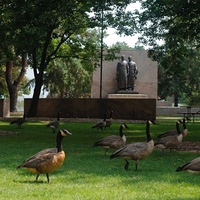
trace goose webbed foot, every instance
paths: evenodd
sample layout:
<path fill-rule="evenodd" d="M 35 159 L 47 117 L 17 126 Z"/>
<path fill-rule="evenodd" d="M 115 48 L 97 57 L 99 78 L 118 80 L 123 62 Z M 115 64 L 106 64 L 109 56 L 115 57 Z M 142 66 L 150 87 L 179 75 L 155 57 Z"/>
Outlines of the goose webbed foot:
<path fill-rule="evenodd" d="M 50 182 L 49 177 L 49 175 L 47 173 L 46 175 L 48 183 Z"/>
<path fill-rule="evenodd" d="M 38 176 L 39 178 L 40 174 L 37 174 L 35 181 L 36 183 L 38 180 Z"/>
<path fill-rule="evenodd" d="M 126 160 L 125 159 L 126 162 L 124 168 L 127 172 L 129 166 L 129 162 Z"/>
<path fill-rule="evenodd" d="M 106 154 L 108 150 L 109 149 L 106 149 L 104 155 L 105 157 L 106 155 Z"/>

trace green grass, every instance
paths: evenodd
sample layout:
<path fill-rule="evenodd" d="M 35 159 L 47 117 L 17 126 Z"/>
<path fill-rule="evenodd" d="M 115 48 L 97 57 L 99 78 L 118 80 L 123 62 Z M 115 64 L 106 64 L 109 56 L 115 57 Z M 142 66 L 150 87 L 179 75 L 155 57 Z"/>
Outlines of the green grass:
<path fill-rule="evenodd" d="M 184 172 L 175 172 L 176 168 L 180 165 L 200 155 L 198 153 L 176 152 L 165 152 L 164 156 L 161 156 L 161 152 L 156 150 L 146 159 L 139 162 L 138 171 L 135 171 L 135 166 L 134 162 L 130 162 L 130 168 L 128 172 L 124 170 L 124 159 L 117 159 L 109 160 L 110 150 L 105 158 L 103 148 L 92 148 L 93 143 L 103 137 L 113 134 L 118 134 L 119 123 L 112 124 L 112 130 L 107 129 L 103 132 L 91 129 L 92 123 L 62 123 L 60 128 L 66 128 L 74 134 L 63 139 L 63 146 L 67 156 L 63 166 L 54 173 L 50 174 L 50 183 L 48 184 L 45 175 L 41 175 L 36 183 L 34 175 L 25 170 L 16 168 L 22 161 L 38 151 L 46 148 L 55 146 L 55 136 L 50 129 L 45 127 L 45 122 L 29 122 L 23 125 L 22 129 L 18 129 L 15 125 L 9 125 L 9 122 L 0 122 L 0 130 L 17 131 L 17 134 L 6 136 L 0 136 L 0 200 L 36 199 L 83 200 L 126 200 L 135 199 L 139 200 L 160 199 L 173 199 L 180 200 L 199 199 L 199 194 L 200 176 Z M 145 140 L 145 123 L 133 123 L 135 124 L 126 123 L 130 127 L 124 131 L 127 137 L 128 142 Z M 157 135 L 167 130 L 175 129 L 175 119 L 169 119 L 165 120 L 159 119 L 156 125 L 151 125 L 151 132 L 154 139 L 156 140 Z M 188 136 L 184 140 L 196 141 L 200 141 L 200 124 L 189 122 L 187 126 L 189 130 Z"/>

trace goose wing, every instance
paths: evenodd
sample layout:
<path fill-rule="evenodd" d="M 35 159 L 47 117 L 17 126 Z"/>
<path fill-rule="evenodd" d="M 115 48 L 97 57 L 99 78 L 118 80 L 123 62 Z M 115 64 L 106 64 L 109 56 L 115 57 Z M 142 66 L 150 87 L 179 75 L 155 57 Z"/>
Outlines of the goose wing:
<path fill-rule="evenodd" d="M 179 140 L 179 136 L 175 135 L 174 136 L 172 135 L 165 137 L 162 138 L 154 144 L 156 145 L 154 146 L 163 145 L 166 147 L 171 147 L 175 146 L 181 142 L 182 135 L 181 133 L 180 138 Z"/>
<path fill-rule="evenodd" d="M 197 158 L 181 166 L 176 169 L 177 173 L 178 171 L 187 170 L 196 171 L 200 171 L 200 157 Z"/>
<path fill-rule="evenodd" d="M 110 135 L 110 136 L 103 138 L 95 143 L 93 146 L 103 146 L 113 144 L 123 139 L 119 136 L 115 135 Z"/>
<path fill-rule="evenodd" d="M 37 168 L 44 164 L 46 162 L 52 161 L 54 156 L 57 153 L 45 153 L 47 154 L 42 154 L 38 156 L 33 159 L 30 159 L 26 161 L 17 167 L 18 168 L 24 168 L 22 167 L 29 168 Z"/>
<path fill-rule="evenodd" d="M 167 131 L 159 135 L 158 134 L 158 138 L 166 137 L 172 135 L 177 135 L 177 130 L 175 129 L 173 130 Z"/>
<path fill-rule="evenodd" d="M 23 162 L 24 163 L 28 161 L 34 160 L 36 157 L 46 154 L 51 153 L 57 153 L 57 148 L 49 148 L 42 150 L 30 157 Z"/>
<path fill-rule="evenodd" d="M 55 122 L 51 122 L 47 124 L 47 127 L 53 127 L 57 128 L 59 125 L 59 121 L 53 121 Z"/>
<path fill-rule="evenodd" d="M 125 146 L 121 148 L 115 152 L 113 153 L 113 157 L 120 157 L 118 156 L 127 158 L 138 157 L 141 153 L 141 155 L 148 149 L 147 144 L 148 143 L 142 142 L 136 142 L 138 143 L 134 143 L 128 144 Z"/>

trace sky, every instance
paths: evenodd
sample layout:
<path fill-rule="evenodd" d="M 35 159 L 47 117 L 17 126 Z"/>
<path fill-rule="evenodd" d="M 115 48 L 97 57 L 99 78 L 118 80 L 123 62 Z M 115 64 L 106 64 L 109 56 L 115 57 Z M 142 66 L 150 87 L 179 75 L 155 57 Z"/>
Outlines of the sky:
<path fill-rule="evenodd" d="M 128 46 L 133 47 L 135 47 L 135 43 L 137 42 L 138 38 L 139 35 L 131 36 L 120 36 L 116 34 L 116 30 L 113 28 L 109 28 L 108 27 L 107 32 L 109 35 L 108 37 L 104 38 L 104 42 L 109 46 L 111 46 L 111 45 L 116 43 L 117 42 L 124 42 L 128 44 Z M 133 3 L 128 6 L 126 10 L 129 11 L 137 9 L 139 10 L 140 8 L 140 3 L 138 1 L 135 3 Z"/>
<path fill-rule="evenodd" d="M 125 42 L 128 46 L 133 47 L 135 47 L 135 44 L 138 40 L 138 36 L 140 35 L 130 36 L 122 36 L 116 35 L 115 31 L 116 32 L 117 31 L 113 28 L 109 28 L 106 32 L 110 35 L 109 36 L 105 38 L 104 39 L 104 43 L 108 45 L 109 46 L 110 46 L 116 43 L 117 42 L 121 42 L 119 43 Z"/>

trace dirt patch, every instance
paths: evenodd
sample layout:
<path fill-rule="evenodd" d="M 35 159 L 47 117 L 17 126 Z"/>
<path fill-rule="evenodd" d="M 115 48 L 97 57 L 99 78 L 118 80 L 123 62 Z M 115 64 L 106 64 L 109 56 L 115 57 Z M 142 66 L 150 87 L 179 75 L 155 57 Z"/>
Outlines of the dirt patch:
<path fill-rule="evenodd" d="M 200 142 L 188 141 L 184 141 L 175 149 L 178 151 L 195 152 L 200 152 Z"/>
<path fill-rule="evenodd" d="M 17 132 L 10 131 L 0 130 L 0 136 L 4 136 L 13 135 L 17 134 Z"/>

